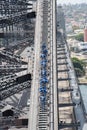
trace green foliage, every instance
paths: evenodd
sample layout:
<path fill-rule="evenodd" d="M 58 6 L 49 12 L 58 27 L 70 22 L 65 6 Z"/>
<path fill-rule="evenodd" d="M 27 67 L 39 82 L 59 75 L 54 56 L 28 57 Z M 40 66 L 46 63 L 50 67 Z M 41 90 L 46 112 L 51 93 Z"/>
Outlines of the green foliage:
<path fill-rule="evenodd" d="M 76 76 L 79 77 L 86 75 L 84 74 L 86 73 L 82 70 L 78 68 L 75 68 Z"/>
<path fill-rule="evenodd" d="M 81 76 L 85 75 L 85 68 L 84 70 L 85 65 L 83 61 L 78 59 L 79 58 L 72 58 L 72 61 L 75 69 L 76 75 L 77 77 L 81 77 Z"/>
<path fill-rule="evenodd" d="M 79 41 L 84 41 L 84 34 L 83 33 L 79 33 L 79 34 L 75 36 L 75 39 Z"/>
<path fill-rule="evenodd" d="M 72 60 L 73 62 L 78 61 L 84 68 L 86 65 L 85 61 L 81 60 L 77 59 L 79 58 L 73 57 Z"/>

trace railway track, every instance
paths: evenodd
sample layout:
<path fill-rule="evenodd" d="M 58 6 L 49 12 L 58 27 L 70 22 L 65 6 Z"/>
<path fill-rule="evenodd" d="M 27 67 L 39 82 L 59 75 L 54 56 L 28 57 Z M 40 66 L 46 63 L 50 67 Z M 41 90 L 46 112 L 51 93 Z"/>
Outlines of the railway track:
<path fill-rule="evenodd" d="M 59 32 L 58 31 L 57 44 L 57 59 L 58 75 L 58 102 L 59 106 L 58 108 L 59 116 L 59 120 L 58 127 L 59 125 L 59 130 L 61 129 L 66 130 L 64 129 L 71 130 L 75 128 L 76 128 L 77 130 L 80 125 L 80 121 L 79 123 L 75 116 L 76 116 L 77 114 L 78 113 L 74 113 L 76 106 L 77 105 L 80 103 L 80 97 L 79 93 L 78 86 L 76 79 L 74 70 L 71 60 L 68 47 L 67 42 L 65 41 L 63 33 Z M 76 115 L 73 115 L 75 114 L 76 114 Z M 59 35 L 60 34 L 62 35 Z"/>

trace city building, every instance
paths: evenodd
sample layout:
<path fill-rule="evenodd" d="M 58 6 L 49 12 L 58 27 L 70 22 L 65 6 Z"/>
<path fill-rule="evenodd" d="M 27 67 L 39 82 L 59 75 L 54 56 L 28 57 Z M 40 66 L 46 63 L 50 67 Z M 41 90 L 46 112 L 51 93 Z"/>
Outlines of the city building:
<path fill-rule="evenodd" d="M 87 42 L 82 42 L 78 43 L 78 50 L 81 51 L 87 51 Z"/>

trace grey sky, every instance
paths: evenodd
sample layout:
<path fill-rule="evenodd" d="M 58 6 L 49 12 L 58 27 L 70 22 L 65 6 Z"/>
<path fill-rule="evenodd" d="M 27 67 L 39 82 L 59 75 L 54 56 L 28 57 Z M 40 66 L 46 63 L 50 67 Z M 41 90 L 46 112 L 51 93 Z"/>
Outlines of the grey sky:
<path fill-rule="evenodd" d="M 64 4 L 72 3 L 70 4 L 81 3 L 87 3 L 87 0 L 57 0 L 58 4 L 63 4 L 66 3 Z"/>

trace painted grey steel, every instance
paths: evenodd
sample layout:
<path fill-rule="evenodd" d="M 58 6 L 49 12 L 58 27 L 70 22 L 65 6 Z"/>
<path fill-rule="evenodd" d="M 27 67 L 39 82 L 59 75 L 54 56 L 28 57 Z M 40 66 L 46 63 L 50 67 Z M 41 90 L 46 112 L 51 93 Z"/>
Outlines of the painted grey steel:
<path fill-rule="evenodd" d="M 34 69 L 32 85 L 31 90 L 31 97 L 29 121 L 29 125 L 28 129 L 31 130 L 51 130 L 58 129 L 58 119 L 57 102 L 57 79 L 56 58 L 56 18 L 56 1 L 54 0 L 38 0 L 37 3 L 37 15 L 36 20 L 35 37 L 35 54 Z M 48 76 L 49 78 L 48 91 L 51 90 L 47 94 L 49 98 L 48 102 L 47 100 L 46 108 L 47 110 L 42 111 L 40 105 L 39 98 L 39 94 L 38 90 L 39 88 L 39 84 L 40 72 L 39 74 L 40 68 L 40 63 L 39 65 L 40 59 L 40 47 L 43 42 L 46 42 L 47 44 L 49 57 L 49 61 L 48 73 L 50 73 L 50 77 Z M 49 67 L 50 67 L 52 68 L 49 69 Z M 48 34 L 48 38 L 47 36 Z"/>

